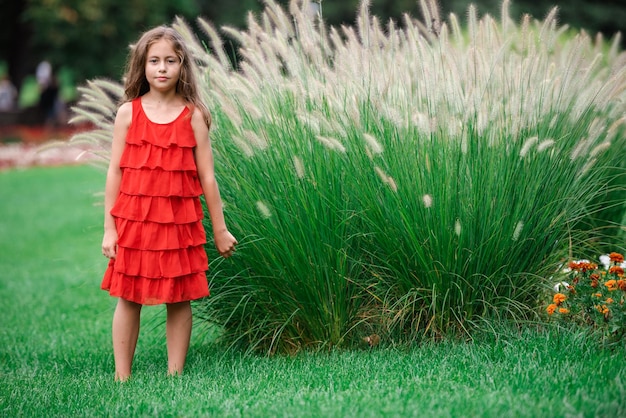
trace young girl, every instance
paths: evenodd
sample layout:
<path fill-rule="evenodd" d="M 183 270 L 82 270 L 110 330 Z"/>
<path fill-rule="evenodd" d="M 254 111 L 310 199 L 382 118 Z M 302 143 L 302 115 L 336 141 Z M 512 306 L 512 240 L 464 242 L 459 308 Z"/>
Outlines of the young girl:
<path fill-rule="evenodd" d="M 211 117 L 205 105 L 201 102 L 192 58 L 179 34 L 169 27 L 161 26 L 146 32 L 132 49 L 127 66 L 124 103 L 118 109 L 114 126 L 111 156 L 105 191 L 104 235 L 101 252 L 110 259 L 101 287 L 119 298 L 113 319 L 112 332 L 116 380 L 123 381 L 129 379 L 140 326 L 141 305 L 167 304 L 166 331 L 169 375 L 182 374 L 190 340 L 192 321 L 190 301 L 210 295 L 206 275 L 208 263 L 204 247 L 206 237 L 202 222 L 203 212 L 199 196 L 204 194 L 212 224 L 215 244 L 221 256 L 231 257 L 237 242 L 225 225 L 221 199 L 214 173 L 213 158 L 209 136 Z"/>

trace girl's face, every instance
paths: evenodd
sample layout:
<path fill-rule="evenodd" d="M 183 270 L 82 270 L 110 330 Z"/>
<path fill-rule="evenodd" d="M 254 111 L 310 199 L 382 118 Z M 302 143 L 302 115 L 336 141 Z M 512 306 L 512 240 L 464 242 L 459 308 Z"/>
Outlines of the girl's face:
<path fill-rule="evenodd" d="M 182 64 L 172 45 L 171 41 L 162 38 L 151 45 L 148 49 L 147 57 L 145 65 L 145 75 L 151 89 L 153 89 L 164 92 L 174 89 L 175 91 L 179 78 Z"/>

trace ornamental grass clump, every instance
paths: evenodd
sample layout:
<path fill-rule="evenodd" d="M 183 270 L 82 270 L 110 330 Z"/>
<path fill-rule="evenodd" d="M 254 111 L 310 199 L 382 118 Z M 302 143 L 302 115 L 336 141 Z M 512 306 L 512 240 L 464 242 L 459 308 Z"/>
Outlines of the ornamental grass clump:
<path fill-rule="evenodd" d="M 470 7 L 464 28 L 454 14 L 442 21 L 434 2 L 422 1 L 423 23 L 406 14 L 401 25 L 391 20 L 384 26 L 362 1 L 354 26 L 327 27 L 323 19 L 307 15 L 308 2 L 292 1 L 287 11 L 271 0 L 266 0 L 263 13 L 249 16 L 246 30 L 224 27 L 224 34 L 239 44 L 238 61 L 234 65 L 224 51 L 222 37 L 206 20 L 197 21 L 209 39 L 208 47 L 179 19 L 174 26 L 186 37 L 205 76 L 204 97 L 213 114 L 212 142 L 228 224 L 241 243 L 233 259 L 215 260 L 208 275 L 213 295 L 201 303 L 198 315 L 223 329 L 223 340 L 234 347 L 269 353 L 353 345 L 373 334 L 381 336 L 380 346 L 450 333 L 469 333 L 476 324 L 498 317 L 525 319 L 533 312 L 546 275 L 555 269 L 571 244 L 601 242 L 591 220 L 602 219 L 605 207 L 623 212 L 625 173 L 623 151 L 626 145 L 626 56 L 618 50 L 619 36 L 609 45 L 582 32 L 570 35 L 556 25 L 556 8 L 541 22 L 525 16 L 518 25 L 510 19 L 506 0 L 499 21 Z M 114 84 L 96 80 L 83 90 L 84 97 L 75 110 L 78 119 L 93 118 L 100 128 L 75 139 L 98 141 L 110 134 L 110 106 L 102 102 L 117 92 Z"/>
<path fill-rule="evenodd" d="M 546 309 L 548 315 L 560 321 L 573 323 L 588 327 L 591 331 L 599 331 L 603 343 L 609 346 L 626 343 L 626 284 L 624 255 L 614 252 L 608 255 L 608 261 L 604 269 L 598 267 L 598 264 L 586 260 L 574 261 L 569 263 L 564 281 L 557 284 L 551 302 Z"/>

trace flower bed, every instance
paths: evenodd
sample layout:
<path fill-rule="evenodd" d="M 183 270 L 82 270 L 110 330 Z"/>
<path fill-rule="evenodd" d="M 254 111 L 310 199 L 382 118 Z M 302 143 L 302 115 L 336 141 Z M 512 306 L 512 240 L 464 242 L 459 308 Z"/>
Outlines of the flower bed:
<path fill-rule="evenodd" d="M 613 252 L 600 258 L 604 268 L 600 268 L 598 264 L 585 260 L 573 261 L 569 263 L 567 271 L 568 282 L 563 281 L 556 285 L 552 301 L 546 308 L 548 315 L 564 321 L 573 321 L 601 331 L 603 342 L 613 344 L 623 341 L 626 333 L 626 280 L 624 276 L 624 256 L 619 253 Z"/>

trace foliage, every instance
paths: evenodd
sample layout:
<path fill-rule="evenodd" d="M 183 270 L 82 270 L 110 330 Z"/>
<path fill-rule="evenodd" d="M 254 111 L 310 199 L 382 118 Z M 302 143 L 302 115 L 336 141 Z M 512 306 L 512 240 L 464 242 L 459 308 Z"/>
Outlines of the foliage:
<path fill-rule="evenodd" d="M 23 20 L 33 28 L 32 46 L 42 60 L 47 59 L 56 66 L 70 67 L 77 73 L 77 77 L 81 80 L 98 76 L 121 77 L 123 70 L 122 65 L 125 61 L 128 43 L 135 39 L 138 33 L 149 27 L 170 22 L 174 15 L 190 18 L 197 16 L 199 12 L 196 0 L 182 0 L 174 2 L 163 0 L 137 0 L 130 2 L 122 2 L 115 0 L 31 0 L 24 13 Z"/>
<path fill-rule="evenodd" d="M 569 262 L 566 282 L 560 282 L 555 288 L 556 292 L 546 309 L 548 314 L 564 321 L 571 321 L 584 326 L 589 326 L 596 330 L 600 330 L 603 342 L 608 345 L 623 345 L 626 341 L 626 279 L 624 275 L 624 257 L 620 253 L 612 252 L 607 257 L 606 269 L 599 269 L 597 264 L 586 260 Z"/>
<path fill-rule="evenodd" d="M 213 112 L 213 144 L 228 223 L 242 244 L 233 258 L 212 263 L 210 277 L 212 296 L 205 301 L 201 317 L 224 328 L 223 338 L 233 346 L 270 353 L 349 345 L 374 332 L 391 342 L 419 340 L 425 335 L 470 333 L 475 324 L 501 316 L 523 319 L 531 316 L 543 278 L 558 265 L 570 245 L 599 241 L 597 231 L 578 228 L 603 214 L 596 201 L 614 192 L 623 193 L 623 171 L 625 55 L 619 53 L 617 37 L 609 49 L 582 33 L 565 38 L 553 12 L 541 23 L 527 17 L 517 26 L 510 18 L 506 1 L 500 23 L 489 16 L 478 19 L 476 8 L 469 8 L 467 26 L 463 30 L 454 14 L 444 23 L 432 3 L 423 2 L 424 23 L 407 17 L 402 30 L 391 23 L 384 30 L 364 1 L 354 27 L 334 28 L 310 17 L 293 1 L 288 12 L 270 0 L 259 17 L 249 16 L 248 30 L 222 29 L 241 46 L 240 69 L 233 68 L 216 30 L 204 20 L 197 21 L 210 41 L 210 52 L 181 19 L 175 25 L 186 37 L 205 73 L 205 99 Z M 115 101 L 107 98 L 120 88 L 113 82 L 93 81 L 75 110 L 77 120 L 92 120 L 99 128 L 74 139 L 98 143 L 105 161 Z"/>

